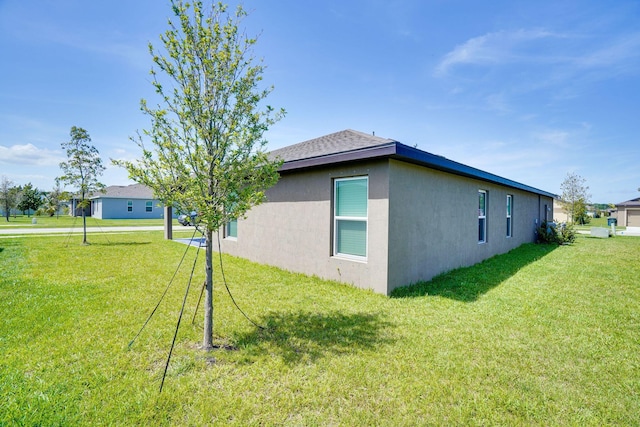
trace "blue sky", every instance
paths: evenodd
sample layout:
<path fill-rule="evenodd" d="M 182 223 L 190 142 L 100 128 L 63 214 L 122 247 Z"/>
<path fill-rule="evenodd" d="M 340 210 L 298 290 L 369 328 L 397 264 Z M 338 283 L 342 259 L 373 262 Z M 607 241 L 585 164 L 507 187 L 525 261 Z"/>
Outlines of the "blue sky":
<path fill-rule="evenodd" d="M 252 14 L 243 22 L 248 34 L 261 34 L 254 53 L 267 65 L 264 82 L 275 86 L 268 103 L 287 109 L 287 116 L 267 133 L 270 150 L 345 129 L 371 132 L 551 192 L 560 193 L 560 185 L 569 171 L 585 177 L 594 202 L 613 203 L 640 197 L 640 1 L 457 1 L 453 0 L 363 1 L 246 0 L 242 3 Z M 125 171 L 109 165 L 109 158 L 134 159 L 141 153 L 128 138 L 150 124 L 138 107 L 141 98 L 157 102 L 148 78 L 152 63 L 147 50 L 148 41 L 157 45 L 171 13 L 166 0 L 50 0 L 0 0 L 0 173 L 20 185 L 29 182 L 42 189 L 51 189 L 64 156 L 59 144 L 68 140 L 71 126 L 85 127 L 108 168 L 101 180 L 108 185 L 129 183 Z"/>

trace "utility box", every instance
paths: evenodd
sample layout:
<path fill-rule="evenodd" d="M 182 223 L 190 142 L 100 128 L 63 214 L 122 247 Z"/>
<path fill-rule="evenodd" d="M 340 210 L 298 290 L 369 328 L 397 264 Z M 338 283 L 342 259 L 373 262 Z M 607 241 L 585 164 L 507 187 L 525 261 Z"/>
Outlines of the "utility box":
<path fill-rule="evenodd" d="M 608 238 L 609 236 L 609 229 L 601 227 L 592 227 L 590 233 L 592 237 L 603 238 Z"/>

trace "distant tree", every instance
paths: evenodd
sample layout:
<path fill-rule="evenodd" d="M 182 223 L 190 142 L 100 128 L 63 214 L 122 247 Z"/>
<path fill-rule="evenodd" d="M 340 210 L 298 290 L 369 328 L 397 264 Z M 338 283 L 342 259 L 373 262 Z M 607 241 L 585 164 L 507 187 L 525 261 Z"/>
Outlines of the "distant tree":
<path fill-rule="evenodd" d="M 60 145 L 66 152 L 68 160 L 59 164 L 64 174 L 59 179 L 60 182 L 71 185 L 80 197 L 80 201 L 78 205 L 81 209 L 83 222 L 83 240 L 82 244 L 87 245 L 86 230 L 86 209 L 90 204 L 89 198 L 94 192 L 102 190 L 105 186 L 97 179 L 102 174 L 105 168 L 102 163 L 98 150 L 92 145 L 90 145 L 91 139 L 87 131 L 82 128 L 72 126 L 70 133 L 71 140 Z"/>
<path fill-rule="evenodd" d="M 0 181 L 0 203 L 4 211 L 4 215 L 7 222 L 9 222 L 10 214 L 11 209 L 15 208 L 17 200 L 17 192 L 13 182 L 9 180 L 6 176 L 2 176 L 2 178 Z"/>
<path fill-rule="evenodd" d="M 60 207 L 63 201 L 70 199 L 70 194 L 67 192 L 62 190 L 59 179 L 56 179 L 54 188 L 44 195 L 45 199 L 44 208 L 45 213 L 51 217 L 55 215 L 59 215 Z"/>
<path fill-rule="evenodd" d="M 42 194 L 37 188 L 33 187 L 31 183 L 27 183 L 22 189 L 19 202 L 17 208 L 22 211 L 27 213 L 28 217 L 30 216 L 30 210 L 36 211 L 43 203 Z"/>
<path fill-rule="evenodd" d="M 171 0 L 176 20 L 169 22 L 169 29 L 160 37 L 166 53 L 158 53 L 151 44 L 149 48 L 155 64 L 164 75 L 161 81 L 152 69 L 153 85 L 164 102 L 164 108 L 150 108 L 143 99 L 141 110 L 151 118 L 151 130 L 144 132 L 155 146 L 154 152 L 145 148 L 141 134 L 135 141 L 143 150 L 143 158 L 137 162 L 113 162 L 127 168 L 131 178 L 153 189 L 156 196 L 167 205 L 176 207 L 181 212 L 196 212 L 206 240 L 206 272 L 203 349 L 211 349 L 213 334 L 213 235 L 229 222 L 241 217 L 253 206 L 265 200 L 265 190 L 277 182 L 280 162 L 268 158 L 265 151 L 266 143 L 262 136 L 270 126 L 283 116 L 285 110 L 275 111 L 263 101 L 273 88 L 258 89 L 264 68 L 261 63 L 255 64 L 251 48 L 257 41 L 238 31 L 238 24 L 247 13 L 240 6 L 234 14 L 230 14 L 222 3 L 213 4 L 205 10 L 202 1 Z"/>
<path fill-rule="evenodd" d="M 581 199 L 576 200 L 574 204 L 574 210 L 572 220 L 575 223 L 582 225 L 584 225 L 590 222 L 590 218 L 587 213 L 588 212 L 587 205 L 584 200 L 585 199 L 579 198 Z"/>
<path fill-rule="evenodd" d="M 562 194 L 561 197 L 564 210 L 568 215 L 572 222 L 576 222 L 576 216 L 577 208 L 584 208 L 584 214 L 586 217 L 586 205 L 589 201 L 590 195 L 588 192 L 589 187 L 585 185 L 586 180 L 580 176 L 574 173 L 568 173 L 561 185 Z"/>

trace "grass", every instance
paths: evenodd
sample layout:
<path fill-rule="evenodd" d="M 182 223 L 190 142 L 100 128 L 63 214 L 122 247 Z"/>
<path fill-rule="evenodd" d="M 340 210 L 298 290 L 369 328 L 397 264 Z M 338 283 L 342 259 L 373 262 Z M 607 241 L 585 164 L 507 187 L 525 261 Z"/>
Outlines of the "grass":
<path fill-rule="evenodd" d="M 608 221 L 609 217 L 603 217 L 597 218 L 590 218 L 589 224 L 582 225 L 574 224 L 574 229 L 577 230 L 588 231 L 593 227 L 599 227 L 610 228 Z M 616 230 L 626 230 L 626 227 L 616 226 Z"/>
<path fill-rule="evenodd" d="M 206 354 L 198 349 L 202 331 L 201 311 L 191 325 L 202 280 L 202 255 L 197 261 L 196 274 L 162 395 L 157 391 L 196 249 L 192 247 L 162 305 L 134 345 L 128 346 L 166 287 L 186 247 L 163 239 L 161 231 L 93 237 L 91 246 L 71 245 L 62 237 L 0 239 L 0 425 L 201 425 L 214 423 L 236 425 L 638 425 L 640 401 L 640 238 L 626 237 L 595 239 L 580 235 L 574 245 L 558 247 L 527 245 L 469 268 L 456 270 L 414 287 L 402 289 L 389 298 L 346 286 L 225 256 L 225 272 L 236 301 L 264 330 L 252 326 L 233 306 L 219 280 L 215 289 L 215 340 L 222 348 Z"/>
<path fill-rule="evenodd" d="M 16 216 L 10 216 L 8 223 L 4 217 L 0 217 L 0 229 L 5 228 L 22 228 L 26 227 L 31 228 L 82 228 L 82 217 L 72 217 L 68 215 L 60 215 L 59 217 L 18 215 Z M 86 217 L 87 227 L 133 226 L 163 226 L 163 219 L 100 219 L 92 217 Z M 177 219 L 173 219 L 173 224 L 178 225 Z M 32 222 L 35 217 L 36 223 Z"/>

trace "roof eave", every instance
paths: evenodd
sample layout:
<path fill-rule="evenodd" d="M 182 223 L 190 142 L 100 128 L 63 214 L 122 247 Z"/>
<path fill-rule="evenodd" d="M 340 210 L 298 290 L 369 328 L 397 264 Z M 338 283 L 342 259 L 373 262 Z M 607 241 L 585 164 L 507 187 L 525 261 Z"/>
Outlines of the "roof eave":
<path fill-rule="evenodd" d="M 394 141 L 389 143 L 366 148 L 285 162 L 280 168 L 279 172 L 286 172 L 354 161 L 372 160 L 380 158 L 391 158 L 427 167 L 445 172 L 493 183 L 557 199 L 557 195 L 523 184 L 447 159 L 441 156 L 435 155 Z"/>
<path fill-rule="evenodd" d="M 285 162 L 278 171 L 283 172 L 316 167 L 355 161 L 367 160 L 386 157 L 395 154 L 395 142 L 386 144 L 349 151 L 308 158 Z"/>
<path fill-rule="evenodd" d="M 393 158 L 429 167 L 430 168 L 462 176 L 502 185 L 552 198 L 559 198 L 555 194 L 548 192 L 487 172 L 448 159 L 442 156 L 435 155 L 400 143 L 398 143 L 397 154 Z"/>

